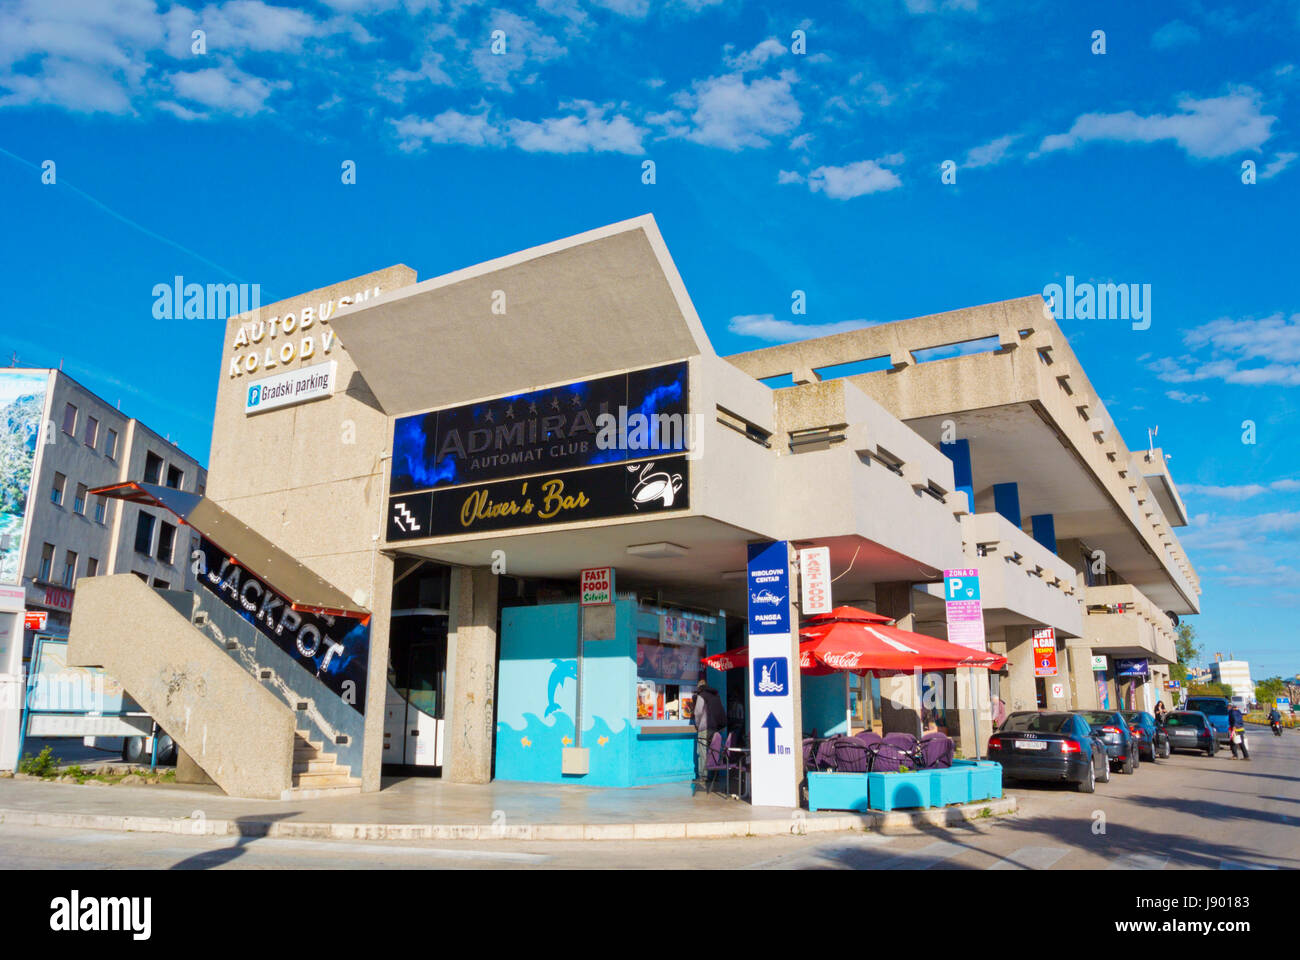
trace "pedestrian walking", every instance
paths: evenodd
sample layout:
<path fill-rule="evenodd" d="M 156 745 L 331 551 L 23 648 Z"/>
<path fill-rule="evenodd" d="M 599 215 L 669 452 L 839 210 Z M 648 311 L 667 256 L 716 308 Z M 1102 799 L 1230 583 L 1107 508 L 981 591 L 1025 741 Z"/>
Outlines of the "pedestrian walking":
<path fill-rule="evenodd" d="M 721 699 L 717 691 L 708 685 L 704 679 L 700 679 L 697 685 L 693 711 L 693 718 L 697 731 L 696 765 L 697 779 L 704 779 L 707 773 L 706 769 L 709 746 L 714 735 L 719 733 L 727 726 L 727 715 Z"/>
<path fill-rule="evenodd" d="M 1154 718 L 1157 725 L 1164 725 L 1167 711 L 1162 701 L 1158 701 L 1155 707 Z"/>

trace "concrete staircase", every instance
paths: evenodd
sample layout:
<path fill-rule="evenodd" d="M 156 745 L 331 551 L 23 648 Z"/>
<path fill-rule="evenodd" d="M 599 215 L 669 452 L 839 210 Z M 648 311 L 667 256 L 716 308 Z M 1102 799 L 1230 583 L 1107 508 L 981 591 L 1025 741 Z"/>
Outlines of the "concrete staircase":
<path fill-rule="evenodd" d="M 361 779 L 352 776 L 348 767 L 338 764 L 336 754 L 323 752 L 323 743 L 309 739 L 308 731 L 296 730 L 294 734 L 292 773 L 292 787 L 283 792 L 282 799 L 309 799 L 321 797 L 357 794 L 361 793 Z"/>

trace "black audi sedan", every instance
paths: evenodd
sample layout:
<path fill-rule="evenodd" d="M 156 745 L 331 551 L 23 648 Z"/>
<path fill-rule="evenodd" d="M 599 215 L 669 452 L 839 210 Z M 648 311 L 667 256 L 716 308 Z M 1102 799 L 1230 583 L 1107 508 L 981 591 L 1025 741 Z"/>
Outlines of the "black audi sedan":
<path fill-rule="evenodd" d="M 1074 713 L 1089 724 L 1092 732 L 1100 739 L 1110 762 L 1115 765 L 1120 772 L 1131 775 L 1139 765 L 1141 760 L 1137 741 L 1130 732 L 1127 722 L 1119 712 L 1102 710 L 1096 711 L 1081 710 Z"/>
<path fill-rule="evenodd" d="M 1174 711 L 1167 713 L 1164 726 L 1169 738 L 1169 743 L 1172 750 L 1196 751 L 1203 752 L 1209 757 L 1214 757 L 1219 747 L 1216 731 L 1210 719 L 1203 713 L 1196 711 Z"/>
<path fill-rule="evenodd" d="M 1080 717 L 1068 712 L 1027 711 L 1011 713 L 988 742 L 987 758 L 1002 764 L 1004 780 L 1041 780 L 1073 782 L 1079 792 L 1093 793 L 1096 781 L 1107 782 L 1110 777 L 1108 759 L 1100 739 L 1094 736 L 1088 723 Z"/>
<path fill-rule="evenodd" d="M 1167 735 L 1163 728 L 1157 724 L 1153 715 L 1145 711 L 1121 711 L 1121 715 L 1128 723 L 1130 733 L 1138 742 L 1140 756 L 1145 760 L 1155 761 L 1158 756 L 1166 758 L 1170 756 L 1170 748 Z"/>

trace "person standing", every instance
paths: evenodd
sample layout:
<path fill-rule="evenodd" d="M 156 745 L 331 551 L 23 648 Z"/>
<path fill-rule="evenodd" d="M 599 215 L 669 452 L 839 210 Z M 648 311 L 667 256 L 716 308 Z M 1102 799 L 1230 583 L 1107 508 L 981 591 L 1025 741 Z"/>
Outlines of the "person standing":
<path fill-rule="evenodd" d="M 1166 717 L 1166 709 L 1162 701 L 1158 701 L 1155 707 L 1154 715 L 1154 719 L 1157 725 L 1164 725 Z"/>
<path fill-rule="evenodd" d="M 709 746 L 714 735 L 719 733 L 727 726 L 727 715 L 718 692 L 707 684 L 706 680 L 700 679 L 696 688 L 696 694 L 693 706 L 693 718 L 697 731 L 696 764 L 697 779 L 705 779 Z"/>

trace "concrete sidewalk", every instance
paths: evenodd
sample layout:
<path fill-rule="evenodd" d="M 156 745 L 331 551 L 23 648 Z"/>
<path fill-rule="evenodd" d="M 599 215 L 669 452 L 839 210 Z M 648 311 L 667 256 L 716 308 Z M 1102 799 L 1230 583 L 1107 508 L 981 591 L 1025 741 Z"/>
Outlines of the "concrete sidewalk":
<path fill-rule="evenodd" d="M 227 797 L 218 788 L 183 785 L 115 786 L 0 779 L 0 823 L 186 834 L 380 840 L 508 839 L 513 840 L 622 840 L 791 835 L 839 831 L 909 832 L 924 826 L 942 826 L 1016 812 L 1016 800 L 1012 797 L 932 810 L 878 814 L 818 812 L 757 807 L 716 794 L 707 795 L 690 784 L 614 789 L 499 782 L 482 785 L 456 784 L 429 778 L 385 778 L 379 793 L 293 801 L 252 800 Z"/>

